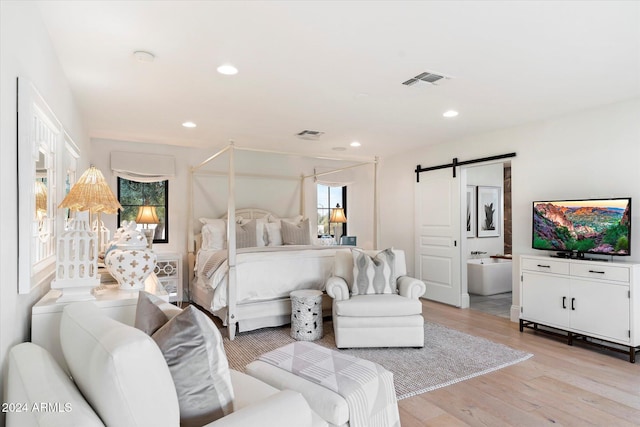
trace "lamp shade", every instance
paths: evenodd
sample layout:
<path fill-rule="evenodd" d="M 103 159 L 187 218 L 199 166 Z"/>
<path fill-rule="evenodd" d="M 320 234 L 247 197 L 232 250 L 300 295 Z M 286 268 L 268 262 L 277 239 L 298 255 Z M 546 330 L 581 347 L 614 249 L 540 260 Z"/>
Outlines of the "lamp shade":
<path fill-rule="evenodd" d="M 336 207 L 331 210 L 331 214 L 329 222 L 332 223 L 346 223 L 347 221 L 343 207 L 342 209 L 338 203 Z"/>
<path fill-rule="evenodd" d="M 138 224 L 157 224 L 160 222 L 157 215 L 155 206 L 150 206 L 146 205 L 138 207 L 138 212 L 135 221 Z"/>
<path fill-rule="evenodd" d="M 59 208 L 68 208 L 75 211 L 83 211 L 87 210 L 93 213 L 100 213 L 115 214 L 122 207 L 106 181 L 102 173 L 96 167 L 92 166 L 86 170 L 80 178 L 74 185 L 59 206 Z"/>

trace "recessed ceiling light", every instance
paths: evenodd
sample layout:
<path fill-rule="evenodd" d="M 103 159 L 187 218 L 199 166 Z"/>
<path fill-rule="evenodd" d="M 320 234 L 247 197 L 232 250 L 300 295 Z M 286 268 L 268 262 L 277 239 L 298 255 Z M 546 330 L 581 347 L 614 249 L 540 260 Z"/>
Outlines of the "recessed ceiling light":
<path fill-rule="evenodd" d="M 188 121 L 182 124 L 183 127 L 190 128 L 194 128 L 198 126 L 195 123 Z"/>
<path fill-rule="evenodd" d="M 443 114 L 444 117 L 449 118 L 455 117 L 458 116 L 459 113 L 457 111 L 453 110 L 449 110 L 444 113 Z"/>
<path fill-rule="evenodd" d="M 141 62 L 153 62 L 155 58 L 155 55 L 147 51 L 135 51 L 133 54 L 136 59 Z"/>
<path fill-rule="evenodd" d="M 350 146 L 355 147 L 360 147 L 361 145 L 361 143 L 357 141 L 354 141 L 350 143 Z"/>
<path fill-rule="evenodd" d="M 217 70 L 220 74 L 227 75 L 234 75 L 238 73 L 238 69 L 232 65 L 228 64 L 223 64 L 217 68 Z"/>

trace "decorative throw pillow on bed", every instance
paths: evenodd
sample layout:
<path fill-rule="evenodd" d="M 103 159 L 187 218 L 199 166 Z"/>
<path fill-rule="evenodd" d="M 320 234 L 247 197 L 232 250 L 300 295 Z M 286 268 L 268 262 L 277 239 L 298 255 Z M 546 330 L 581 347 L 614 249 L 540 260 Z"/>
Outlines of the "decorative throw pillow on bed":
<path fill-rule="evenodd" d="M 255 247 L 257 246 L 257 235 L 256 237 L 257 229 L 256 221 L 255 219 L 243 224 L 236 224 L 236 248 L 240 248 Z"/>
<path fill-rule="evenodd" d="M 269 222 L 265 224 L 265 228 L 267 236 L 267 246 L 279 246 L 283 245 L 281 227 L 280 223 L 269 223 Z"/>
<path fill-rule="evenodd" d="M 268 241 L 266 225 L 267 225 L 267 218 L 259 218 L 255 220 L 256 222 L 256 242 L 258 247 L 262 247 L 266 246 Z"/>
<path fill-rule="evenodd" d="M 282 240 L 284 245 L 311 245 L 309 226 L 309 218 L 297 224 L 292 224 L 283 220 L 281 224 Z"/>
<path fill-rule="evenodd" d="M 202 226 L 202 249 L 221 250 L 225 248 L 226 232 L 226 220 L 216 219 L 218 220 L 209 220 Z"/>
<path fill-rule="evenodd" d="M 351 290 L 352 295 L 375 294 L 393 294 L 397 293 L 397 286 L 396 282 L 397 278 L 395 270 L 395 255 L 391 247 L 380 252 L 373 257 L 362 251 L 357 249 L 352 249 L 351 251 L 353 258 L 353 284 Z"/>
<path fill-rule="evenodd" d="M 302 220 L 302 215 L 290 218 L 278 218 L 270 214 L 266 217 L 267 223 L 265 224 L 266 236 L 266 246 L 279 246 L 283 245 L 282 233 L 282 229 L 281 224 L 285 222 L 293 224 L 299 224 Z"/>

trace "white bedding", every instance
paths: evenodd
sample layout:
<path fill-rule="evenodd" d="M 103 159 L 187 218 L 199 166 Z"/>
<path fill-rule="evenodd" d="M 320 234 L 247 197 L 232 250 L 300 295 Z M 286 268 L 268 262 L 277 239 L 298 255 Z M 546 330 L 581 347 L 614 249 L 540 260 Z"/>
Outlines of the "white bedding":
<path fill-rule="evenodd" d="M 289 296 L 289 292 L 300 289 L 313 289 L 324 290 L 325 282 L 331 273 L 336 250 L 350 250 L 339 246 L 276 246 L 274 247 L 246 248 L 237 250 L 236 261 L 237 291 L 236 304 L 277 299 Z M 197 254 L 196 271 L 198 286 L 206 286 L 213 289 L 213 298 L 211 302 L 211 311 L 216 312 L 227 306 L 228 300 L 227 277 L 228 265 L 225 259 L 215 271 L 205 271 L 205 266 L 216 264 L 211 259 L 223 251 L 201 249 Z"/>

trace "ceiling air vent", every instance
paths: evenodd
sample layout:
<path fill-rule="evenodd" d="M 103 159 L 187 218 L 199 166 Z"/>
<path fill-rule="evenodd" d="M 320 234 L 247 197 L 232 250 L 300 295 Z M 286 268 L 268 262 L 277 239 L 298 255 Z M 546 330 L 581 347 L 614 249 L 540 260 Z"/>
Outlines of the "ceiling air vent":
<path fill-rule="evenodd" d="M 296 134 L 299 138 L 307 140 L 319 140 L 319 138 L 325 133 L 323 132 L 311 130 L 304 130 Z"/>
<path fill-rule="evenodd" d="M 411 86 L 419 82 L 423 82 L 428 83 L 432 85 L 437 85 L 437 83 L 444 79 L 449 79 L 450 77 L 435 73 L 431 72 L 423 72 L 414 77 L 407 80 L 402 83 L 402 84 L 407 86 Z"/>

